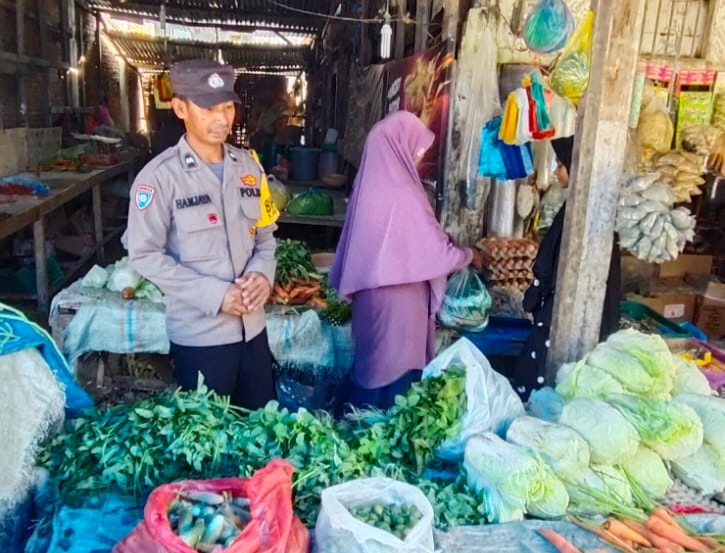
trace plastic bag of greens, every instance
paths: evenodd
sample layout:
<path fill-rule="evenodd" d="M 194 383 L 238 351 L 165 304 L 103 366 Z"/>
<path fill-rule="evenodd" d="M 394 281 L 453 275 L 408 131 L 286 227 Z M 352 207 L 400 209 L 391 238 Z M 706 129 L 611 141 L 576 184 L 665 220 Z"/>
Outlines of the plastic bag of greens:
<path fill-rule="evenodd" d="M 464 368 L 466 373 L 466 382 L 465 387 L 467 402 L 466 413 L 461 422 L 461 429 L 457 437 L 442 444 L 436 452 L 438 457 L 451 462 L 456 462 L 462 459 L 467 441 L 474 435 L 486 432 L 493 432 L 503 437 L 512 421 L 525 414 L 524 407 L 518 395 L 513 389 L 507 378 L 493 370 L 487 359 L 475 345 L 466 338 L 462 338 L 435 358 L 424 370 L 423 378 L 439 376 L 451 367 Z"/>
<path fill-rule="evenodd" d="M 386 478 L 370 478 L 349 482 L 326 489 L 321 493 L 321 509 L 315 528 L 315 538 L 316 550 L 320 553 L 434 553 L 433 524 L 433 508 L 423 492 L 414 486 Z"/>
<path fill-rule="evenodd" d="M 551 53 L 562 48 L 573 31 L 575 23 L 571 13 L 566 4 L 561 0 L 541 0 L 534 8 L 526 19 L 524 33 L 524 39 L 528 47 L 533 51 L 543 54 Z"/>
<path fill-rule="evenodd" d="M 275 205 L 279 211 L 283 211 L 289 203 L 291 198 L 290 192 L 284 184 L 272 176 L 268 176 L 268 183 L 270 194 Z"/>
<path fill-rule="evenodd" d="M 333 214 L 333 199 L 327 194 L 318 190 L 309 190 L 294 197 L 287 206 L 286 211 L 292 215 L 307 216 L 328 216 Z"/>
<path fill-rule="evenodd" d="M 567 43 L 565 48 L 549 77 L 549 84 L 554 92 L 577 105 L 581 99 L 588 86 L 591 66 L 591 54 L 593 31 L 594 13 L 590 11 Z"/>
<path fill-rule="evenodd" d="M 80 285 L 85 288 L 93 288 L 100 289 L 105 287 L 109 279 L 109 275 L 107 271 L 98 265 L 94 265 L 83 278 Z"/>
<path fill-rule="evenodd" d="M 438 315 L 439 322 L 446 327 L 469 332 L 482 332 L 488 324 L 490 310 L 492 303 L 492 299 L 483 283 L 476 273 L 469 267 L 454 274 L 449 280 L 441 310 Z"/>
<path fill-rule="evenodd" d="M 112 291 L 121 292 L 127 288 L 131 288 L 135 290 L 141 283 L 143 278 L 139 273 L 132 268 L 127 257 L 124 257 L 115 264 L 112 269 L 107 284 L 107 288 Z"/>
<path fill-rule="evenodd" d="M 466 445 L 464 464 L 469 486 L 476 490 L 485 493 L 493 524 L 522 520 L 526 513 L 543 518 L 555 518 L 565 515 L 569 502 L 569 497 L 564 485 L 554 474 L 546 463 L 523 448 L 511 444 L 490 433 L 472 437 Z"/>

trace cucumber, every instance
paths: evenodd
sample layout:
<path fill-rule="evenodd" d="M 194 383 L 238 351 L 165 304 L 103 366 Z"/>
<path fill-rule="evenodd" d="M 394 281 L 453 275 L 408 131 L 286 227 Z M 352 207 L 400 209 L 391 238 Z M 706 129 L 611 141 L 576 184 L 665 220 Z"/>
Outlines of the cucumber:
<path fill-rule="evenodd" d="M 194 524 L 194 517 L 190 509 L 185 508 L 180 511 L 179 515 L 178 524 L 178 530 L 180 534 L 190 531 Z"/>
<path fill-rule="evenodd" d="M 212 517 L 207 525 L 201 540 L 202 542 L 211 543 L 216 543 L 219 539 L 224 529 L 224 525 L 225 521 L 224 516 L 220 514 L 217 514 Z"/>
<path fill-rule="evenodd" d="M 223 495 L 212 492 L 190 491 L 186 491 L 181 494 L 183 498 L 196 503 L 202 503 L 206 505 L 215 506 L 221 505 L 224 501 Z"/>
<path fill-rule="evenodd" d="M 203 520 L 199 519 L 189 531 L 183 533 L 179 536 L 181 540 L 191 547 L 195 547 L 200 542 L 203 535 L 205 531 L 205 524 Z"/>

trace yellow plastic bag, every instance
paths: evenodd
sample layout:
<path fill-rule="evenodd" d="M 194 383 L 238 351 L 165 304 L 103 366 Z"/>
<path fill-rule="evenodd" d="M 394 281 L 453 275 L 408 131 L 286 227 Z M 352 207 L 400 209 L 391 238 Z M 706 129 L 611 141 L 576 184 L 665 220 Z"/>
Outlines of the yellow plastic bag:
<path fill-rule="evenodd" d="M 588 86 L 591 68 L 591 54 L 593 34 L 594 12 L 589 11 L 567 43 L 549 78 L 549 83 L 553 91 L 577 105 L 583 96 Z"/>
<path fill-rule="evenodd" d="M 515 93 L 511 92 L 509 95 L 504 111 L 503 118 L 499 132 L 499 139 L 507 144 L 512 145 L 517 143 L 517 136 L 519 112 L 518 106 L 515 97 Z"/>

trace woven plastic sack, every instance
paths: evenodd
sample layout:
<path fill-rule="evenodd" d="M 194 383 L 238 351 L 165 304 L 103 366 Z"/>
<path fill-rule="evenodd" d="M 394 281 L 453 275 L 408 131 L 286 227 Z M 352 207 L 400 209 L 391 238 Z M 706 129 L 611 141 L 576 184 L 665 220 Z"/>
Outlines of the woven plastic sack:
<path fill-rule="evenodd" d="M 315 543 L 317 553 L 434 553 L 433 524 L 433 508 L 423 492 L 414 486 L 386 478 L 370 478 L 349 482 L 323 490 L 321 498 L 321 509 L 315 529 Z M 350 510 L 377 504 L 384 506 L 391 505 L 414 505 L 423 516 L 418 523 L 411 529 L 403 540 L 384 530 L 370 525 L 358 519 L 351 514 Z"/>
<path fill-rule="evenodd" d="M 566 4 L 561 0 L 541 0 L 534 8 L 526 19 L 524 33 L 524 39 L 529 49 L 538 53 L 545 54 L 551 53 L 563 48 L 574 28 L 575 23 L 572 15 Z"/>
<path fill-rule="evenodd" d="M 591 69 L 591 54 L 593 34 L 594 13 L 590 11 L 568 41 L 549 78 L 549 84 L 554 92 L 577 105 L 583 96 L 588 86 Z"/>
<path fill-rule="evenodd" d="M 492 303 L 491 297 L 482 281 L 470 267 L 457 272 L 449 279 L 441 310 L 438 315 L 439 321 L 445 327 L 471 332 L 481 332 L 488 326 L 489 313 Z"/>
<path fill-rule="evenodd" d="M 163 485 L 155 489 L 150 495 L 144 510 L 144 520 L 125 538 L 115 546 L 112 553 L 197 553 L 196 549 L 189 546 L 171 530 L 168 515 L 169 506 L 182 490 L 190 491 L 229 492 L 235 497 L 244 497 L 249 499 L 252 519 L 231 545 L 224 549 L 225 553 L 307 553 L 310 545 L 308 531 L 293 514 L 291 480 L 293 468 L 287 461 L 275 460 L 249 478 L 225 478 L 212 480 L 184 481 Z"/>

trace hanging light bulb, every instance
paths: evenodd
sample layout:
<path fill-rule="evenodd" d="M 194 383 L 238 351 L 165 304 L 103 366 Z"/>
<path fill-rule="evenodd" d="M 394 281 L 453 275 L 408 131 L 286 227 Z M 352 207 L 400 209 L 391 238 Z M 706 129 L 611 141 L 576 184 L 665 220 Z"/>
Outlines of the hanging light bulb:
<path fill-rule="evenodd" d="M 390 24 L 390 20 L 391 18 L 387 7 L 384 16 L 384 23 L 381 29 L 380 55 L 382 59 L 389 59 L 391 55 L 392 32 L 392 28 Z"/>

